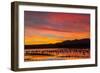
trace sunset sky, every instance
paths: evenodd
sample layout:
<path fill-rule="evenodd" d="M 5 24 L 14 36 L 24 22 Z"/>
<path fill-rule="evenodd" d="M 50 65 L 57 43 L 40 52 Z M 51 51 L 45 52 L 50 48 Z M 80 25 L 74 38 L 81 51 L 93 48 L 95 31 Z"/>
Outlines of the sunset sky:
<path fill-rule="evenodd" d="M 67 13 L 51 12 L 44 12 L 28 11 L 24 11 L 24 16 L 25 32 L 25 45 L 44 44 L 51 44 L 59 42 L 66 40 L 73 40 L 77 39 L 90 38 L 90 14 L 83 14 Z"/>

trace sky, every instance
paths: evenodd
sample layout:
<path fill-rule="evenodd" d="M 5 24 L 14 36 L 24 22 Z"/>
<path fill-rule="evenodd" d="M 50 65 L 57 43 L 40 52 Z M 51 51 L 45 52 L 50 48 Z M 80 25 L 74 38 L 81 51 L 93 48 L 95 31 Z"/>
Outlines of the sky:
<path fill-rule="evenodd" d="M 25 36 L 25 45 L 29 45 L 42 44 L 53 44 L 59 42 L 61 42 L 65 40 L 72 40 L 79 39 L 90 38 L 90 14 L 69 13 L 52 12 L 45 12 L 29 11 L 24 11 L 24 22 L 25 34 L 24 32 Z"/>

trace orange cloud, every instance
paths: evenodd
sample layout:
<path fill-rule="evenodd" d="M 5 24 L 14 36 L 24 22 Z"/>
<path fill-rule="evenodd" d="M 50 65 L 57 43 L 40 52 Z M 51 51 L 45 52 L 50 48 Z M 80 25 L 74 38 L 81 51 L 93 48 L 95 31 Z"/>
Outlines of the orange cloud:
<path fill-rule="evenodd" d="M 59 42 L 66 40 L 73 40 L 77 39 L 90 38 L 90 15 L 88 14 L 67 13 L 63 13 L 49 12 L 39 12 L 29 11 L 25 11 L 25 17 L 24 21 L 25 25 L 25 45 L 28 44 L 46 44 L 50 43 L 48 44 L 52 43 L 51 44 Z"/>
<path fill-rule="evenodd" d="M 25 39 L 25 44 L 50 44 L 51 42 L 51 44 L 59 42 L 66 40 L 72 40 L 76 39 L 89 38 L 90 36 L 89 32 L 62 32 L 56 31 L 50 30 L 52 31 L 48 30 L 42 29 L 39 30 L 38 28 L 38 30 L 30 28 L 26 30 Z"/>

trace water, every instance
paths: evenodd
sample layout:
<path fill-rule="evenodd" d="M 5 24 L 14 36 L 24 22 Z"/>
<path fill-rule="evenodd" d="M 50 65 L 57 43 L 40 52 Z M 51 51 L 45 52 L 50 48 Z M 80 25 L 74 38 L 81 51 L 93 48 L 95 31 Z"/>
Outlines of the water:
<path fill-rule="evenodd" d="M 41 48 L 37 49 L 36 48 L 34 49 L 25 49 L 24 52 L 24 61 L 39 61 L 54 60 L 69 60 L 72 59 L 70 60 L 81 59 L 85 59 L 90 58 L 90 49 L 86 48 L 45 48 L 39 49 Z"/>

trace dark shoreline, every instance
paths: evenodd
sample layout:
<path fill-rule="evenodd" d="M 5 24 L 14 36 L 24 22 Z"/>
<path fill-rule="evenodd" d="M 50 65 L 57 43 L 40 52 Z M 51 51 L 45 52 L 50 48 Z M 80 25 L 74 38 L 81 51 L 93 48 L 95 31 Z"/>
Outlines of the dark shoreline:
<path fill-rule="evenodd" d="M 32 49 L 45 48 L 90 48 L 90 39 L 81 39 L 79 40 L 68 40 L 61 42 L 53 44 L 48 44 L 34 45 L 24 45 L 24 48 L 27 49 Z"/>

